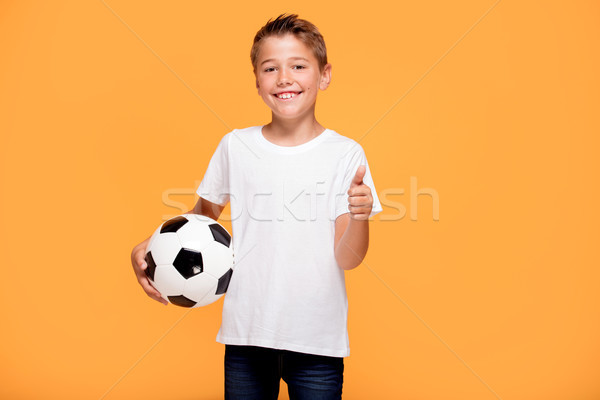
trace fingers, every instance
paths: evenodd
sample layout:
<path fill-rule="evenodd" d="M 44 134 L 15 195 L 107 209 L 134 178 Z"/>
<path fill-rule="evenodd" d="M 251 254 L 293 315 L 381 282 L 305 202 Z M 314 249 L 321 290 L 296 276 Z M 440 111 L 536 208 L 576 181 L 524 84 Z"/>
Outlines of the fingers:
<path fill-rule="evenodd" d="M 168 301 L 163 298 L 158 290 L 157 290 L 151 285 L 150 281 L 146 275 L 145 271 L 148 267 L 148 266 L 145 260 L 145 249 L 136 249 L 132 255 L 132 262 L 135 274 L 139 284 L 147 295 L 151 298 L 165 305 L 168 305 Z"/>
<path fill-rule="evenodd" d="M 357 207 L 364 206 L 368 206 L 371 202 L 372 204 L 372 199 L 370 196 L 366 195 L 358 195 L 356 196 L 350 196 L 348 197 L 348 201 L 349 205 L 354 206 L 359 206 Z"/>
<path fill-rule="evenodd" d="M 160 292 L 153 287 L 147 277 L 144 274 L 143 278 L 139 279 L 138 280 L 143 289 L 146 293 L 148 296 L 154 300 L 158 301 L 167 306 L 168 302 L 161 296 Z"/>
<path fill-rule="evenodd" d="M 364 166 L 360 166 L 358 171 L 348 192 L 348 208 L 351 218 L 358 220 L 366 220 L 369 218 L 373 204 L 373 199 L 370 188 L 362 182 L 362 176 L 364 176 Z M 361 184 L 356 184 L 360 178 Z"/>
<path fill-rule="evenodd" d="M 157 289 L 153 287 L 145 273 L 145 269 L 147 268 L 147 265 L 144 261 L 144 267 L 140 269 L 139 273 L 137 275 L 138 281 L 147 295 L 153 299 L 167 305 L 168 303 L 161 295 Z"/>
<path fill-rule="evenodd" d="M 350 206 L 359 207 L 372 207 L 373 202 L 373 198 L 370 189 L 366 185 L 363 190 L 362 186 L 354 189 L 349 190 L 348 202 Z"/>
<path fill-rule="evenodd" d="M 346 193 L 350 196 L 359 195 L 371 195 L 371 188 L 363 183 L 359 185 L 352 185 Z"/>
<path fill-rule="evenodd" d="M 366 166 L 364 165 L 360 165 L 357 170 L 351 184 L 351 188 L 353 186 L 361 185 L 363 183 L 362 181 L 364 176 L 366 172 Z"/>
<path fill-rule="evenodd" d="M 357 197 L 349 198 L 349 202 L 348 209 L 350 212 L 352 218 L 356 219 L 365 220 L 369 218 L 372 208 L 372 198 L 365 196 L 361 196 Z"/>
<path fill-rule="evenodd" d="M 364 221 L 368 221 L 370 216 L 370 213 L 355 213 L 351 211 L 350 214 L 350 218 L 354 220 Z"/>
<path fill-rule="evenodd" d="M 147 269 L 147 265 L 145 261 L 145 251 L 141 249 L 135 253 L 135 261 L 138 266 L 143 270 Z"/>
<path fill-rule="evenodd" d="M 349 205 L 348 208 L 351 218 L 356 219 L 365 220 L 369 218 L 372 208 L 371 206 L 353 206 Z"/>

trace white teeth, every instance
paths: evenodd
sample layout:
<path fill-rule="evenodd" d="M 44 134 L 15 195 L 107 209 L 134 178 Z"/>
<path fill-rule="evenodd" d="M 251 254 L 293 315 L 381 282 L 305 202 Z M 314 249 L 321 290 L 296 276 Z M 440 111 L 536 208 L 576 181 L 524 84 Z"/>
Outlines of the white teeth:
<path fill-rule="evenodd" d="M 295 97 L 296 94 L 294 93 L 288 93 L 284 94 L 278 95 L 279 98 L 284 99 Z"/>

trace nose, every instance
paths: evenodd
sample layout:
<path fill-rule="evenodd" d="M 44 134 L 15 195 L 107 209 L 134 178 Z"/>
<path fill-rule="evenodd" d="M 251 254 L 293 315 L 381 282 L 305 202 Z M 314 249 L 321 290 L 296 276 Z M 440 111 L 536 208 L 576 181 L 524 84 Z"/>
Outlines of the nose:
<path fill-rule="evenodd" d="M 280 70 L 277 77 L 277 84 L 280 86 L 286 85 L 290 83 L 291 82 L 289 77 L 288 75 L 288 71 L 287 71 L 284 69 L 280 69 Z"/>

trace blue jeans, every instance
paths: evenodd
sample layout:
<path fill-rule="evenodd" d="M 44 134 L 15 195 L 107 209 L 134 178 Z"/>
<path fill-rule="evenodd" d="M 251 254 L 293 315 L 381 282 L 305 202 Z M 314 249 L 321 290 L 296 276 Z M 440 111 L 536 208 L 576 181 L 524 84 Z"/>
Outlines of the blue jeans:
<path fill-rule="evenodd" d="M 283 350 L 252 346 L 225 345 L 225 400 L 274 400 L 278 398 L 280 382 L 282 378 L 287 383 L 290 400 L 328 400 L 341 399 L 344 366 L 342 357 L 334 357 L 315 355 Z"/>

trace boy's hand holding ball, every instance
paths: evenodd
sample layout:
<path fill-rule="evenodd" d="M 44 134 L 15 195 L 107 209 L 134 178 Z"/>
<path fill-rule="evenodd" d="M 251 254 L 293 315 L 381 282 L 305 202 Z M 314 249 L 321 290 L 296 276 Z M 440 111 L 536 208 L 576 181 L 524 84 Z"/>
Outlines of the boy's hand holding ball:
<path fill-rule="evenodd" d="M 350 212 L 350 218 L 357 220 L 368 220 L 373 206 L 373 198 L 371 194 L 371 189 L 363 183 L 363 178 L 366 172 L 366 166 L 364 165 L 359 166 L 348 191 L 348 200 L 349 204 L 348 208 Z"/>
<path fill-rule="evenodd" d="M 145 259 L 146 249 L 151 238 L 148 238 L 133 249 L 131 256 L 131 261 L 137 279 L 139 283 L 148 296 L 155 300 L 160 302 L 165 305 L 169 305 L 167 301 L 161 297 L 160 292 L 153 287 L 145 273 L 145 271 L 148 267 Z"/>

